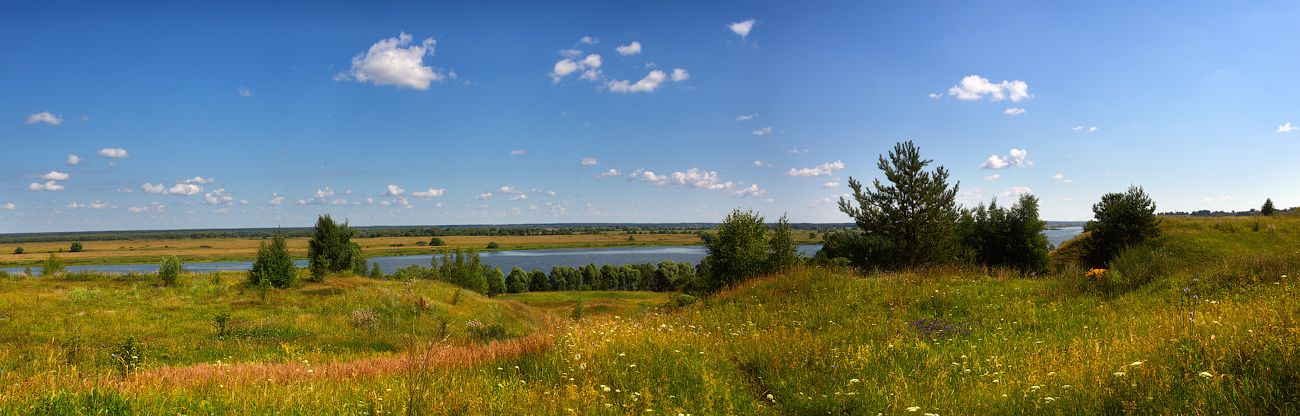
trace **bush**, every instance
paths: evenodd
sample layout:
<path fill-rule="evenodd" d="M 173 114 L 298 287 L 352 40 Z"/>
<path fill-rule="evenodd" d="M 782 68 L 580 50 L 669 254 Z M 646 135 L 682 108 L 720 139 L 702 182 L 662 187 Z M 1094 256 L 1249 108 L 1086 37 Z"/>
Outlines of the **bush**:
<path fill-rule="evenodd" d="M 40 273 L 41 277 L 52 277 L 57 274 L 64 272 L 64 267 L 60 259 L 52 252 L 45 262 Z"/>
<path fill-rule="evenodd" d="M 494 242 L 489 242 L 487 246 L 487 249 L 491 250 L 498 249 L 499 247 L 498 243 Z"/>
<path fill-rule="evenodd" d="M 264 241 L 260 244 L 256 260 L 249 272 L 249 284 L 258 287 L 273 286 L 279 288 L 285 288 L 297 284 L 297 268 L 290 257 L 283 234 L 278 228 L 274 233 L 272 241 L 269 245 Z"/>
<path fill-rule="evenodd" d="M 145 361 L 144 351 L 133 336 L 129 336 L 122 341 L 114 345 L 110 356 L 115 363 L 118 370 L 122 375 L 126 375 L 142 366 Z"/>
<path fill-rule="evenodd" d="M 429 242 L 429 246 L 445 246 L 446 244 L 441 238 L 437 237 L 433 237 Z"/>
<path fill-rule="evenodd" d="M 995 198 L 987 207 L 981 202 L 976 209 L 963 212 L 960 224 L 961 243 L 973 254 L 975 262 L 986 267 L 1008 266 L 1025 273 L 1044 273 L 1049 269 L 1049 241 L 1041 233 L 1045 227 L 1045 222 L 1040 220 L 1038 214 L 1038 200 L 1035 196 L 1026 194 L 1021 196 L 1018 202 L 1010 208 L 999 207 Z"/>
<path fill-rule="evenodd" d="M 714 292 L 760 275 L 766 272 L 769 261 L 769 240 L 765 237 L 767 229 L 762 217 L 750 211 L 742 212 L 737 208 L 726 217 L 718 227 L 718 233 L 707 246 L 708 254 L 702 264 L 706 266 L 704 272 L 706 291 Z"/>
<path fill-rule="evenodd" d="M 372 262 L 372 267 L 369 273 L 369 277 L 373 279 L 380 280 L 384 278 L 384 275 L 381 270 L 377 263 L 378 262 Z"/>
<path fill-rule="evenodd" d="M 1154 250 L 1145 246 L 1131 246 L 1123 249 L 1109 262 L 1111 272 L 1115 274 L 1113 292 L 1123 292 L 1137 289 L 1158 278 L 1173 272 L 1176 267 L 1175 260 L 1164 250 Z"/>
<path fill-rule="evenodd" d="M 180 275 L 184 273 L 184 269 L 181 263 L 176 256 L 167 256 L 162 259 L 158 273 L 160 279 L 161 279 L 164 286 L 174 286 Z"/>
<path fill-rule="evenodd" d="M 13 254 L 23 254 L 24 250 L 22 247 L 18 247 L 14 250 Z"/>
<path fill-rule="evenodd" d="M 78 242 L 73 242 L 70 247 L 70 252 L 80 252 L 84 249 L 82 243 Z"/>
<path fill-rule="evenodd" d="M 1093 267 L 1102 267 L 1122 250 L 1131 246 L 1144 245 L 1160 236 L 1159 225 L 1161 221 L 1155 216 L 1156 205 L 1145 193 L 1141 187 L 1130 187 L 1125 194 L 1111 193 L 1104 195 L 1099 203 L 1093 205 L 1095 218 L 1084 226 L 1084 232 L 1091 232 L 1085 256 L 1086 263 Z"/>

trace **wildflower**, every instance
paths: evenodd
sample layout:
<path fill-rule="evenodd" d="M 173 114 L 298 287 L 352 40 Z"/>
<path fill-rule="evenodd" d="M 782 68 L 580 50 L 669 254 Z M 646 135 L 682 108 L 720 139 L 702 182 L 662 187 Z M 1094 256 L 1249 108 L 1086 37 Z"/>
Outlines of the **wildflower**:
<path fill-rule="evenodd" d="M 608 392 L 612 390 L 607 386 L 605 385 L 600 385 L 601 389 L 605 392 Z"/>
<path fill-rule="evenodd" d="M 1120 377 L 1125 375 L 1127 373 L 1123 372 L 1115 372 L 1114 371 L 1113 376 Z"/>
<path fill-rule="evenodd" d="M 1205 378 L 1212 378 L 1213 376 L 1213 374 L 1209 372 L 1204 371 L 1199 373 L 1199 376 Z"/>
<path fill-rule="evenodd" d="M 1132 363 L 1128 366 L 1139 366 L 1143 364 L 1143 362 L 1141 361 L 1136 361 Z"/>
<path fill-rule="evenodd" d="M 912 407 L 908 407 L 905 409 L 909 412 L 915 412 L 921 409 L 919 406 L 910 406 Z"/>
<path fill-rule="evenodd" d="M 860 383 L 860 380 L 856 378 L 849 380 L 849 383 L 852 384 L 856 383 Z"/>
<path fill-rule="evenodd" d="M 1048 396 L 1043 398 L 1044 402 L 1050 403 L 1055 401 L 1057 399 L 1054 397 Z"/>

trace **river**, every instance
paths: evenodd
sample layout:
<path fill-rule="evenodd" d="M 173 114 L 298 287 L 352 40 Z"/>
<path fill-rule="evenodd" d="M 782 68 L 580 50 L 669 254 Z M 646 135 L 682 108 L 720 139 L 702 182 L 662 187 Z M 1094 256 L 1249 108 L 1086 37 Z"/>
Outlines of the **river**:
<path fill-rule="evenodd" d="M 552 266 L 565 266 L 578 267 L 591 263 L 616 265 L 651 263 L 657 265 L 660 261 L 688 262 L 696 265 L 707 254 L 705 246 L 670 246 L 666 247 L 636 247 L 518 250 L 480 252 L 481 259 L 484 263 L 501 268 L 507 275 L 514 266 L 529 271 L 535 268 L 549 273 Z M 433 254 L 375 257 L 367 260 L 378 264 L 382 272 L 391 273 L 400 268 L 415 264 L 430 266 Z M 158 271 L 158 264 L 67 266 L 65 270 L 71 272 L 94 270 L 107 273 L 154 272 Z M 185 270 L 193 272 L 230 271 L 245 271 L 251 268 L 252 261 L 218 262 L 184 263 Z M 1052 245 L 1057 246 L 1082 232 L 1082 227 L 1066 227 L 1059 229 L 1051 229 L 1043 231 Z M 822 245 L 800 245 L 801 255 L 811 257 Z M 24 268 L 10 267 L 1 270 L 11 273 L 21 272 Z M 306 259 L 294 261 L 298 267 L 307 267 L 308 263 Z M 33 271 L 38 272 L 41 267 L 33 266 Z"/>

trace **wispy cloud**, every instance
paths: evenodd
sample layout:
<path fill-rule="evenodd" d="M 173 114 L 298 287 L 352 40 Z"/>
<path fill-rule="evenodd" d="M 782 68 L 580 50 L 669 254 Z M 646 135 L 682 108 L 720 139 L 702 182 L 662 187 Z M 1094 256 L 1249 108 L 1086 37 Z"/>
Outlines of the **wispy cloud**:
<path fill-rule="evenodd" d="M 1003 177 L 999 174 L 993 174 L 995 175 L 985 176 L 983 179 L 987 181 L 995 181 L 1002 178 Z"/>
<path fill-rule="evenodd" d="M 597 38 L 589 36 L 583 36 L 579 41 L 580 43 L 585 44 L 595 44 L 599 43 L 599 38 Z"/>
<path fill-rule="evenodd" d="M 1289 122 L 1278 127 L 1277 132 L 1282 133 L 1290 132 L 1297 129 L 1300 129 L 1300 127 L 1294 126 Z"/>
<path fill-rule="evenodd" d="M 808 152 L 810 151 L 806 148 L 801 150 L 797 147 L 795 147 L 785 152 L 791 154 L 809 153 Z"/>
<path fill-rule="evenodd" d="M 25 189 L 31 191 L 61 191 L 67 188 L 66 187 L 57 183 L 56 181 L 50 180 L 44 184 L 36 183 L 32 183 Z"/>
<path fill-rule="evenodd" d="M 766 167 L 771 168 L 773 167 L 770 163 L 757 160 L 753 162 L 752 166 L 759 167 Z"/>
<path fill-rule="evenodd" d="M 760 129 L 752 131 L 751 134 L 755 135 L 759 135 L 759 136 L 771 134 L 774 132 L 772 127 L 768 126 L 770 127 L 764 127 Z"/>
<path fill-rule="evenodd" d="M 1004 198 L 1013 196 L 1017 196 L 1028 194 L 1032 194 L 1033 192 L 1030 188 L 1024 187 L 1011 187 L 999 195 L 1000 198 Z"/>
<path fill-rule="evenodd" d="M 594 176 L 600 179 L 616 177 L 621 176 L 623 173 L 620 171 L 615 169 L 611 169 L 608 171 Z"/>
<path fill-rule="evenodd" d="M 252 91 L 245 87 L 242 86 L 237 89 L 237 93 L 241 96 L 246 97 L 251 97 L 255 94 Z"/>
<path fill-rule="evenodd" d="M 812 168 L 792 169 L 783 173 L 782 176 L 805 177 L 832 176 L 836 170 L 842 169 L 846 166 L 840 160 L 832 163 L 826 163 Z"/>
<path fill-rule="evenodd" d="M 1017 115 L 1025 113 L 1027 111 L 1023 108 L 1009 108 L 1004 111 L 1004 114 L 1013 115 Z"/>
<path fill-rule="evenodd" d="M 737 121 L 743 121 L 752 119 L 758 116 L 757 112 L 754 114 L 737 116 L 734 120 Z"/>
<path fill-rule="evenodd" d="M 518 149 L 520 150 L 513 150 L 509 153 L 512 155 L 522 155 L 526 153 L 526 150 L 522 149 Z"/>
<path fill-rule="evenodd" d="M 65 165 L 73 166 L 81 164 L 85 162 L 85 160 L 74 154 L 69 154 L 65 162 Z"/>
<path fill-rule="evenodd" d="M 428 198 L 441 197 L 445 195 L 446 189 L 435 189 L 431 188 L 426 191 L 416 191 L 412 193 L 412 196 L 423 198 Z"/>
<path fill-rule="evenodd" d="M 599 163 L 596 158 L 588 157 L 584 157 L 581 161 L 581 165 L 598 165 Z"/>

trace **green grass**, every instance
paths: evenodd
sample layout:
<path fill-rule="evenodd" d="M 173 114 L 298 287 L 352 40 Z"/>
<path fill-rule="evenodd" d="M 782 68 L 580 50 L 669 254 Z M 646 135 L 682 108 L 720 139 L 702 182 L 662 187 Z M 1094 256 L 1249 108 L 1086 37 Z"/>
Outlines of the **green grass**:
<path fill-rule="evenodd" d="M 1300 414 L 1300 270 L 1287 254 L 1294 246 L 1243 241 L 1251 253 L 1233 253 L 1227 229 L 1168 222 L 1166 246 L 1172 253 L 1204 253 L 1136 288 L 1106 295 L 1078 291 L 1072 282 L 1083 277 L 1077 268 L 1049 278 L 1029 279 L 959 267 L 860 276 L 841 271 L 803 269 L 754 281 L 685 308 L 643 307 L 666 303 L 667 294 L 628 292 L 541 292 L 482 298 L 465 291 L 453 306 L 454 288 L 435 282 L 380 282 L 347 277 L 271 294 L 266 301 L 230 282 L 214 285 L 206 275 L 190 275 L 176 288 L 153 287 L 145 280 L 1 281 L 0 413 L 5 414 L 784 414 Z M 108 353 L 126 335 L 138 337 L 147 356 L 141 369 L 121 376 Z M 547 309 L 562 314 L 580 299 L 586 305 L 604 301 L 624 309 L 579 320 L 545 318 Z M 464 324 L 471 320 L 501 325 L 510 336 L 496 341 L 476 338 Z M 227 310 L 239 324 L 226 338 L 214 335 L 210 314 Z M 357 325 L 353 311 L 369 309 L 379 316 L 374 327 Z M 1212 251 L 1194 252 L 1181 249 L 1191 237 L 1211 242 Z M 1281 220 L 1277 240 L 1293 239 L 1300 230 Z M 450 337 L 442 337 L 437 316 L 449 320 Z M 422 297 L 429 312 L 412 312 Z"/>

